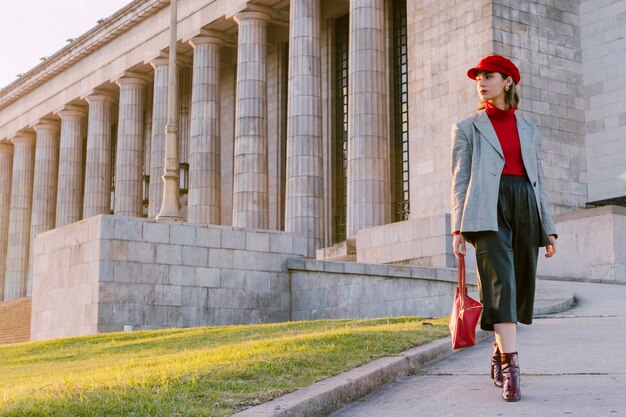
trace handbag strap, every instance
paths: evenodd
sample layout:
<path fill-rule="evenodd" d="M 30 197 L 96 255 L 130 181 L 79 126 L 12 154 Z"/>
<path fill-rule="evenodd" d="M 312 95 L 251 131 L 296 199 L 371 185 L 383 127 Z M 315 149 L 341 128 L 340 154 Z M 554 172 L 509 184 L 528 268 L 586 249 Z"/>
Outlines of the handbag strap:
<path fill-rule="evenodd" d="M 464 300 L 466 292 L 466 278 L 465 259 L 464 255 L 460 254 L 458 258 L 458 287 L 460 298 L 461 308 L 463 308 Z"/>

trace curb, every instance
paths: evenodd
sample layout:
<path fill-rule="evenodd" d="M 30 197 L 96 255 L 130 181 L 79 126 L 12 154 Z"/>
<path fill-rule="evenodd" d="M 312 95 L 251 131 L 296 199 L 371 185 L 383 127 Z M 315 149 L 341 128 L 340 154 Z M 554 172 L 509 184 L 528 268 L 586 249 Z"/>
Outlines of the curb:
<path fill-rule="evenodd" d="M 552 314 L 566 311 L 574 306 L 576 303 L 575 297 L 572 295 L 571 297 L 566 299 L 560 300 L 555 300 L 555 303 L 535 307 L 533 314 L 535 318 L 541 317 Z"/>
<path fill-rule="evenodd" d="M 538 288 L 536 293 L 541 296 L 537 297 L 533 311 L 533 317 L 537 318 L 556 313 L 563 312 L 571 308 L 577 303 L 573 293 L 566 291 L 561 291 L 549 290 Z"/>
<path fill-rule="evenodd" d="M 449 337 L 444 339 L 440 339 L 404 352 L 396 356 L 381 358 L 336 376 L 328 378 L 258 406 L 253 407 L 233 415 L 233 417 L 324 417 L 399 378 L 415 372 L 425 366 L 438 361 L 454 353 L 451 347 L 451 341 Z M 486 338 L 488 333 L 477 329 L 477 342 Z"/>
<path fill-rule="evenodd" d="M 457 352 L 451 348 L 451 338 L 447 337 L 406 351 L 395 356 L 381 358 L 351 370 L 315 383 L 309 386 L 292 392 L 260 405 L 251 407 L 230 417 L 324 417 L 396 380 L 401 377 L 414 373 L 426 366 L 441 360 Z M 534 310 L 534 315 L 542 315 L 564 311 L 574 303 L 573 295 L 569 298 L 557 300 L 553 303 L 544 305 Z M 477 328 L 476 337 L 477 343 L 490 337 L 490 333 Z"/>

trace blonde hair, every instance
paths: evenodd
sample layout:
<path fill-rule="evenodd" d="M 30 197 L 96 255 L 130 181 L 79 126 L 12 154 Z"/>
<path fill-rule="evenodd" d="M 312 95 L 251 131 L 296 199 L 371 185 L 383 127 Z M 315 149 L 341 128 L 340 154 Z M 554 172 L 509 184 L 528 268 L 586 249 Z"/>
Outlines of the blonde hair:
<path fill-rule="evenodd" d="M 505 103 L 509 108 L 513 108 L 517 109 L 519 105 L 520 99 L 516 89 L 516 85 L 513 81 L 509 87 L 508 91 L 505 91 Z M 481 100 L 478 107 L 478 110 L 483 110 L 485 107 L 486 100 Z M 503 73 L 498 73 L 505 79 L 509 77 L 509 76 Z"/>

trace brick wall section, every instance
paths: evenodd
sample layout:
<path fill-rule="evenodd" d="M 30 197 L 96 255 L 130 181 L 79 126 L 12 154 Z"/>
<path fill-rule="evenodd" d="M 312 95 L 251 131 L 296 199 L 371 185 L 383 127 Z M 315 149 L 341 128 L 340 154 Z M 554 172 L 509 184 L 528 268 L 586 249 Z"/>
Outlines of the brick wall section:
<path fill-rule="evenodd" d="M 589 201 L 593 201 L 626 196 L 626 72 L 624 68 L 626 64 L 626 0 L 615 0 L 599 2 L 588 0 L 582 0 L 580 4 L 581 26 L 581 38 L 584 79 L 587 160 L 589 175 Z"/>
<path fill-rule="evenodd" d="M 538 125 L 543 136 L 542 158 L 546 187 L 554 213 L 564 212 L 583 207 L 587 199 L 587 177 L 584 126 L 583 79 L 579 8 L 579 1 L 560 0 L 554 2 L 516 1 L 497 0 L 492 2 L 494 52 L 510 57 L 519 66 L 522 77 L 519 90 L 521 98 L 520 109 Z"/>
<path fill-rule="evenodd" d="M 4 344 L 22 342 L 26 342 L 30 340 L 31 317 L 31 297 L 26 297 L 16 300 L 0 302 L 0 345 Z"/>
<path fill-rule="evenodd" d="M 366 264 L 362 263 L 322 261 L 303 259 L 293 259 L 287 263 L 292 277 L 292 320 L 341 319 L 353 319 L 403 316 L 439 317 L 449 315 L 457 282 L 457 271 L 450 269 L 426 268 L 407 266 Z M 471 290 L 476 281 L 474 274 L 468 272 L 468 281 Z"/>

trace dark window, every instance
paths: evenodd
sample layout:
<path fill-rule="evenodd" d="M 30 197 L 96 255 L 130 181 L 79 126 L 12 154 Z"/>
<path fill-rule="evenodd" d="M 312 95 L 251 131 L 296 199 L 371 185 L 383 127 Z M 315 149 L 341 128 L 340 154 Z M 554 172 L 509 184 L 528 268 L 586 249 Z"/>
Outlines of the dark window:
<path fill-rule="evenodd" d="M 192 86 L 192 66 L 183 66 L 178 73 L 178 96 L 179 100 L 178 105 L 178 117 L 177 121 L 178 125 L 178 145 L 179 161 L 186 164 L 189 160 L 189 153 L 190 131 L 191 124 L 190 113 Z"/>
<path fill-rule="evenodd" d="M 111 180 L 110 203 L 110 213 L 114 215 L 115 201 L 115 182 L 116 168 L 117 134 L 117 124 L 113 124 L 111 130 L 111 153 L 110 157 L 111 161 Z"/>
<path fill-rule="evenodd" d="M 188 193 L 189 185 L 189 163 L 179 163 L 179 192 L 181 196 Z"/>
<path fill-rule="evenodd" d="M 393 1 L 393 20 L 392 24 L 393 60 L 392 70 L 393 84 L 393 107 L 392 111 L 393 123 L 392 165 L 393 201 L 394 211 L 393 216 L 395 221 L 407 220 L 410 212 L 409 183 L 409 129 L 408 96 L 408 68 L 407 45 L 407 21 L 406 0 Z"/>
<path fill-rule="evenodd" d="M 280 146 L 279 153 L 280 191 L 279 201 L 281 206 L 279 221 L 280 223 L 279 230 L 285 230 L 285 214 L 286 188 L 287 132 L 288 110 L 287 102 L 288 104 L 289 62 L 289 47 L 288 43 L 283 43 L 280 48 L 281 52 L 280 71 L 280 82 L 279 87 L 281 104 L 280 102 Z"/>
<path fill-rule="evenodd" d="M 347 164 L 348 122 L 348 65 L 349 43 L 349 15 L 345 15 L 335 20 L 335 55 L 334 60 L 335 104 L 334 149 L 333 177 L 334 182 L 333 227 L 334 231 L 333 236 L 335 242 L 346 240 L 346 208 Z"/>
<path fill-rule="evenodd" d="M 148 175 L 143 175 L 142 180 L 142 204 L 147 207 L 149 203 L 149 194 L 150 176 Z"/>

